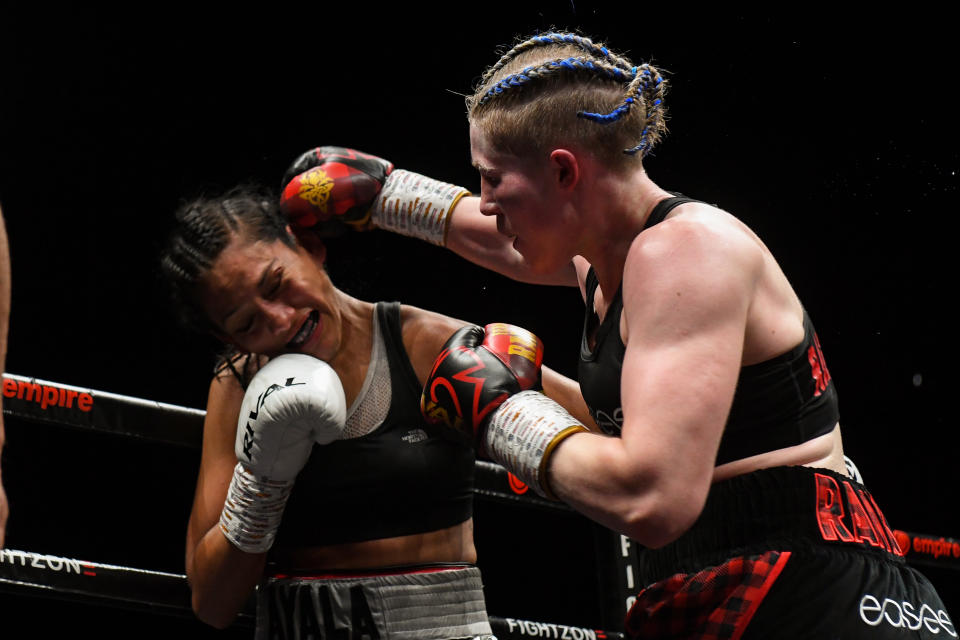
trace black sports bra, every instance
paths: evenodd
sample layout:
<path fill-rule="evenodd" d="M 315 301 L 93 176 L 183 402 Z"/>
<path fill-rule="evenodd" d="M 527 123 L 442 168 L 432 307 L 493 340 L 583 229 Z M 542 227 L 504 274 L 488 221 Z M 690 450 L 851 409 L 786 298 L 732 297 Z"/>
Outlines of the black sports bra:
<path fill-rule="evenodd" d="M 436 531 L 465 521 L 472 516 L 475 456 L 468 442 L 448 428 L 427 424 L 419 411 L 421 388 L 403 345 L 399 303 L 378 303 L 376 311 L 389 365 L 390 390 L 389 409 L 382 423 L 366 435 L 314 446 L 311 456 L 297 478 L 278 533 L 277 547 L 319 546 L 376 539 Z"/>

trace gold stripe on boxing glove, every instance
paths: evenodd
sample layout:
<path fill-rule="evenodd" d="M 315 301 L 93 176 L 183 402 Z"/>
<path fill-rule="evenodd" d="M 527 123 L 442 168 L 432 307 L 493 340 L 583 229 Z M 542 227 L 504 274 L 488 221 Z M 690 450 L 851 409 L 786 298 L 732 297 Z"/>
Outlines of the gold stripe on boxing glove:
<path fill-rule="evenodd" d="M 570 426 L 556 434 L 550 442 L 544 452 L 538 472 L 545 498 L 559 502 L 559 499 L 550 488 L 546 473 L 547 464 L 556 446 L 568 437 L 577 433 L 589 431 L 584 425 L 578 423 Z"/>
<path fill-rule="evenodd" d="M 486 450 L 492 459 L 510 471 L 541 496 L 554 501 L 559 500 L 549 487 L 546 474 L 550 457 L 561 442 L 573 434 L 589 430 L 556 402 L 539 392 L 530 390 L 517 393 L 506 400 L 492 417 L 484 435 Z"/>

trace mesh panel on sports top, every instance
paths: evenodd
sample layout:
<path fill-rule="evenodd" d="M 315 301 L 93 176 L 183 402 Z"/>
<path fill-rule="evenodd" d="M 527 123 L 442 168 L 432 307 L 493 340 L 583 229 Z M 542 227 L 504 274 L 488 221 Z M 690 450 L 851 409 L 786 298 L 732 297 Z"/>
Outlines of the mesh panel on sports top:
<path fill-rule="evenodd" d="M 389 365 L 376 311 L 373 316 L 373 345 L 367 374 L 360 392 L 348 411 L 344 438 L 356 438 L 370 433 L 380 426 L 387 416 L 392 395 Z"/>

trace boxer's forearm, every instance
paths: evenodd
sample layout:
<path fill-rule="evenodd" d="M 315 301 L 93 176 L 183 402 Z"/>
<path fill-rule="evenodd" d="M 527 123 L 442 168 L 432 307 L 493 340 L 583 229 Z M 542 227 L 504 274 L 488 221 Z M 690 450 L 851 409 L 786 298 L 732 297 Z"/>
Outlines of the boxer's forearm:
<path fill-rule="evenodd" d="M 592 431 L 600 433 L 599 429 L 592 417 L 584 399 L 578 382 L 562 375 L 548 368 L 547 366 L 543 366 L 542 373 L 543 393 L 558 403 L 581 423 Z"/>
<path fill-rule="evenodd" d="M 347 226 L 358 230 L 377 228 L 412 237 L 440 246 L 445 246 L 469 261 L 519 281 L 539 284 L 576 286 L 577 282 L 573 265 L 564 265 L 555 271 L 543 273 L 528 265 L 513 246 L 513 238 L 499 233 L 495 208 L 481 214 L 479 198 L 473 197 L 466 188 L 398 167 L 387 160 L 349 148 L 326 146 L 312 149 L 300 155 L 288 169 L 284 177 L 280 208 L 300 237 L 307 232 L 322 236 L 335 235 Z"/>
<path fill-rule="evenodd" d="M 229 626 L 243 608 L 261 577 L 266 563 L 266 553 L 253 554 L 242 552 L 227 541 L 219 527 L 215 526 L 208 531 L 192 554 L 190 564 L 187 568 L 187 576 L 192 592 L 192 607 L 198 618 L 213 627 L 222 628 Z"/>
<path fill-rule="evenodd" d="M 535 284 L 570 286 L 577 286 L 576 272 L 571 262 L 558 271 L 547 273 L 538 273 L 531 268 L 513 246 L 513 238 L 502 234 L 497 230 L 497 217 L 485 215 L 480 212 L 480 197 L 463 197 L 457 204 L 451 213 L 446 234 L 446 247 L 460 256 L 473 263 L 515 280 Z"/>

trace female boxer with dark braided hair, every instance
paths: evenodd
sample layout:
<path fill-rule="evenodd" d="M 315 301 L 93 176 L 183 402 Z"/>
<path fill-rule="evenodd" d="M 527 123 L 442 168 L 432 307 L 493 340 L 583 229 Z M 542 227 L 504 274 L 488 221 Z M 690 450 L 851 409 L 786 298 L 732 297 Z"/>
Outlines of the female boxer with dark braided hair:
<path fill-rule="evenodd" d="M 663 75 L 651 65 L 636 65 L 578 34 L 550 33 L 529 38 L 508 51 L 483 77 L 467 103 L 472 158 L 481 180 L 480 198 L 408 171 L 394 170 L 381 177 L 384 188 L 367 202 L 371 214 L 362 223 L 424 238 L 505 275 L 530 282 L 579 286 L 586 304 L 578 374 L 584 398 L 605 435 L 587 432 L 551 403 L 529 390 L 514 395 L 488 420 L 475 424 L 492 456 L 541 493 L 558 499 L 645 546 L 640 562 L 642 588 L 625 622 L 628 633 L 639 638 L 884 638 L 957 636 L 952 622 L 932 584 L 903 561 L 896 539 L 870 494 L 847 470 L 840 432 L 837 394 L 810 318 L 772 254 L 754 232 L 727 211 L 660 188 L 648 175 L 642 162 L 666 132 Z M 307 170 L 290 177 L 282 205 L 293 224 L 309 220 L 299 195 L 311 176 Z M 320 168 L 352 152 L 320 148 L 305 155 Z M 416 199 L 424 192 L 452 192 L 447 207 L 424 208 Z"/>
<path fill-rule="evenodd" d="M 217 627 L 229 626 L 257 585 L 257 638 L 333 637 L 333 631 L 351 629 L 354 637 L 491 638 L 472 535 L 473 449 L 459 434 L 424 422 L 419 409 L 420 391 L 444 339 L 465 323 L 398 303 L 369 303 L 352 297 L 334 287 L 324 268 L 325 245 L 316 238 L 304 238 L 311 251 L 290 233 L 272 198 L 241 188 L 221 197 L 197 200 L 183 206 L 161 259 L 161 268 L 186 325 L 217 336 L 234 351 L 218 368 L 209 390 L 199 477 L 187 534 L 186 567 L 197 617 Z M 584 405 L 574 382 L 545 371 L 544 389 Z"/>

